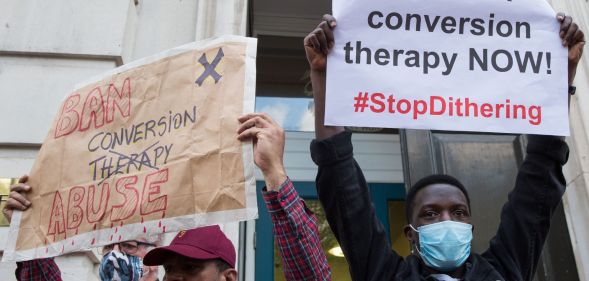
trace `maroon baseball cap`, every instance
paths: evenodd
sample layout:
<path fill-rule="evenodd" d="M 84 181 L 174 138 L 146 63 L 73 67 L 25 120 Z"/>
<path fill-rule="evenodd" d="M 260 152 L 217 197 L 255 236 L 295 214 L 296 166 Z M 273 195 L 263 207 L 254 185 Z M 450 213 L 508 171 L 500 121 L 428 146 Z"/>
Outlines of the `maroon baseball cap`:
<path fill-rule="evenodd" d="M 215 225 L 180 231 L 172 241 L 169 246 L 155 248 L 147 253 L 142 261 L 146 266 L 162 265 L 170 253 L 174 253 L 194 259 L 221 259 L 228 263 L 231 267 L 235 268 L 236 254 L 235 249 L 232 243 L 221 230 L 218 225 Z"/>

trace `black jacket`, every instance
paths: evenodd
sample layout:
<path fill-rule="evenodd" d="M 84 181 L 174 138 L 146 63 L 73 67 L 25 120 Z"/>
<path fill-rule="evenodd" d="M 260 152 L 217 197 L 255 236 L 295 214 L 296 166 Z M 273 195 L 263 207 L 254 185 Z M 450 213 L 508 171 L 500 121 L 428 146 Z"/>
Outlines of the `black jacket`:
<path fill-rule="evenodd" d="M 565 182 L 562 172 L 562 165 L 566 163 L 568 156 L 568 146 L 561 138 L 550 136 L 530 136 L 525 160 L 519 170 L 515 186 L 502 210 L 499 228 L 495 236 L 490 242 L 490 248 L 482 254 L 471 254 L 468 260 L 464 280 L 504 280 L 509 281 L 532 280 L 550 225 L 550 219 L 564 192 Z M 407 280 L 425 280 L 424 273 L 418 258 L 412 255 L 404 259 L 392 250 L 383 226 L 377 218 L 370 197 L 366 181 L 360 168 L 354 159 L 350 133 L 345 132 L 321 141 L 312 141 L 311 146 L 312 159 L 320 167 L 316 180 L 319 198 L 325 210 L 327 219 L 349 263 L 352 279 L 360 281 Z"/>

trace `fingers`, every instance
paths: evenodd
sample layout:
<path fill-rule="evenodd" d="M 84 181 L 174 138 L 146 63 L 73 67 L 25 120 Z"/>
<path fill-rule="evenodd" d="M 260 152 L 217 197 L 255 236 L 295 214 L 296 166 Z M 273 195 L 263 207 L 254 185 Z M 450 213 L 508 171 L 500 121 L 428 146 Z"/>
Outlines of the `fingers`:
<path fill-rule="evenodd" d="M 562 45 L 568 46 L 573 46 L 575 42 L 574 41 L 574 35 L 578 30 L 578 26 L 577 24 L 573 22 L 568 29 L 564 38 L 564 42 L 566 42 L 566 45 L 564 44 Z"/>
<path fill-rule="evenodd" d="M 580 42 L 584 42 L 584 33 L 580 30 L 578 24 L 574 23 L 572 17 L 568 16 L 561 12 L 557 14 L 557 19 L 561 24 L 560 28 L 559 35 L 562 41 L 563 46 L 568 47 L 572 47 Z"/>
<path fill-rule="evenodd" d="M 582 54 L 583 45 L 584 47 L 585 43 L 584 33 L 579 29 L 578 28 L 572 36 L 572 40 L 569 45 L 570 47 L 574 47 L 578 45 L 580 46 L 580 50 L 579 50 Z M 580 43 L 582 44 L 579 44 Z"/>
<path fill-rule="evenodd" d="M 24 175 L 20 177 L 18 183 L 26 183 L 28 180 L 28 175 Z"/>
<path fill-rule="evenodd" d="M 8 200 L 6 202 L 3 212 L 8 219 L 11 216 L 12 210 L 18 210 L 23 211 L 27 209 L 31 206 L 31 202 L 26 199 L 25 193 L 31 190 L 31 187 L 24 182 L 28 181 L 28 176 L 24 175 L 19 179 L 19 183 L 11 186 Z"/>
<path fill-rule="evenodd" d="M 237 131 L 239 140 L 243 140 L 256 137 L 262 132 L 266 130 L 269 132 L 273 132 L 277 129 L 282 130 L 279 124 L 274 121 L 268 114 L 264 113 L 250 113 L 237 118 L 241 124 Z"/>
<path fill-rule="evenodd" d="M 31 205 L 30 201 L 27 200 L 26 196 L 22 193 L 17 192 L 15 191 L 11 191 L 9 195 L 9 199 L 11 198 L 15 200 L 28 207 L 29 206 Z"/>
<path fill-rule="evenodd" d="M 20 183 L 13 185 L 10 187 L 10 191 L 16 192 L 18 193 L 22 193 L 29 192 L 31 189 L 32 188 L 28 185 L 23 183 Z"/>
<path fill-rule="evenodd" d="M 308 47 L 312 48 L 314 52 L 319 53 L 325 54 L 325 50 L 327 49 L 327 44 L 325 39 L 325 35 L 323 34 L 323 30 L 319 28 L 317 28 L 314 30 L 305 38 L 304 43 L 306 47 Z"/>
<path fill-rule="evenodd" d="M 236 133 L 240 134 L 251 127 L 266 128 L 276 125 L 272 119 L 268 115 L 264 113 L 252 113 L 241 116 L 238 120 L 241 124 L 238 129 Z"/>
<path fill-rule="evenodd" d="M 329 54 L 328 53 L 329 48 L 327 40 L 327 38 L 323 29 L 319 28 L 318 28 L 313 32 L 315 33 L 320 45 L 320 51 L 325 55 Z"/>
<path fill-rule="evenodd" d="M 248 120 L 253 118 L 258 117 L 264 120 L 268 123 L 272 124 L 276 124 L 274 120 L 266 113 L 260 112 L 252 112 L 254 113 L 250 113 L 240 116 L 238 119 L 238 121 L 242 123 Z"/>
<path fill-rule="evenodd" d="M 268 127 L 266 121 L 258 117 L 254 117 L 254 118 L 249 119 L 241 124 L 237 131 L 238 134 L 240 134 L 250 128 L 256 127 L 259 128 L 263 128 Z"/>
<path fill-rule="evenodd" d="M 568 16 L 561 15 L 559 20 L 561 23 L 559 34 L 560 37 L 563 42 L 563 45 L 567 46 L 566 45 L 566 41 L 565 39 L 568 31 L 571 26 L 572 22 L 572 17 Z"/>
<path fill-rule="evenodd" d="M 318 51 L 320 47 L 319 43 L 314 33 L 312 31 L 311 33 L 307 35 L 304 39 L 304 46 L 307 47 L 308 47 L 318 52 Z"/>
<path fill-rule="evenodd" d="M 584 33 L 579 29 L 577 29 L 577 30 L 573 36 L 574 40 L 573 42 L 576 43 L 581 42 L 585 42 Z"/>
<path fill-rule="evenodd" d="M 327 55 L 328 51 L 333 47 L 334 43 L 334 38 L 332 29 L 336 27 L 336 22 L 334 17 L 330 15 L 324 15 L 321 23 L 306 37 L 305 36 L 304 45 L 313 49 L 315 52 L 320 53 Z"/>
<path fill-rule="evenodd" d="M 263 129 L 261 128 L 255 127 L 251 127 L 247 129 L 238 134 L 238 140 L 242 141 L 247 139 L 251 139 L 257 137 L 258 134 L 261 133 Z"/>
<path fill-rule="evenodd" d="M 23 211 L 27 209 L 31 204 L 25 197 L 17 193 L 13 192 L 11 192 L 9 197 L 7 201 L 6 202 L 5 208 L 11 210 L 19 210 Z"/>
<path fill-rule="evenodd" d="M 324 14 L 322 17 L 322 21 L 324 21 L 328 23 L 328 24 L 332 29 L 336 27 L 337 25 L 337 23 L 335 19 L 332 15 L 328 14 Z"/>
<path fill-rule="evenodd" d="M 330 49 L 333 47 L 334 43 L 334 38 L 332 29 L 326 21 L 324 21 L 319 24 L 318 28 L 319 28 L 324 32 L 322 32 L 326 39 L 326 46 Z"/>

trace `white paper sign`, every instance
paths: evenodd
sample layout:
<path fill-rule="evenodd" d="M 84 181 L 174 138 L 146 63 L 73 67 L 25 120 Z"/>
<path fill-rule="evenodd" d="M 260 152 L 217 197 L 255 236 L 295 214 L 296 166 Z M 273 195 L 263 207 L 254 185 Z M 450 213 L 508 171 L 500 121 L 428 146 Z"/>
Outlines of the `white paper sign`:
<path fill-rule="evenodd" d="M 334 30 L 335 44 L 328 58 L 326 110 L 326 125 L 334 125 L 467 131 L 569 135 L 567 93 L 567 49 L 562 46 L 558 33 L 560 25 L 552 8 L 544 0 L 445 0 L 441 1 L 423 0 L 386 1 L 372 0 L 355 1 L 345 0 L 333 0 L 333 13 L 338 25 Z"/>

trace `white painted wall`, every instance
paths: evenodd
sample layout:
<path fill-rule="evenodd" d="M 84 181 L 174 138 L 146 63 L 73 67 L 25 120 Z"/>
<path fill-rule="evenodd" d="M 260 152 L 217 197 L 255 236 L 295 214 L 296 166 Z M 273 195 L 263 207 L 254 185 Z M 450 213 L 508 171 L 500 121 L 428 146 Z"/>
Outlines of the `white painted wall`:
<path fill-rule="evenodd" d="M 56 57 L 1 55 L 0 53 L 0 97 L 4 102 L 0 103 L 0 111 L 2 115 L 0 122 L 0 144 L 40 144 L 44 139 L 65 95 L 71 92 L 77 82 L 115 67 L 115 60 L 98 60 L 76 59 Z M 9 176 L 3 173 L 4 177 Z"/>
<path fill-rule="evenodd" d="M 0 0 L 0 23 L 0 51 L 30 54 L 30 53 L 67 56 L 112 58 L 122 61 L 126 58 L 127 49 L 132 45 L 134 28 L 135 20 L 135 6 L 132 1 L 110 0 L 97 1 L 85 0 L 68 0 L 50 1 L 28 0 Z"/>
<path fill-rule="evenodd" d="M 135 44 L 133 48 L 133 59 L 137 59 L 148 56 L 173 47 L 195 41 L 197 16 L 198 1 L 170 1 L 147 0 L 140 1 L 137 7 L 138 15 Z"/>

